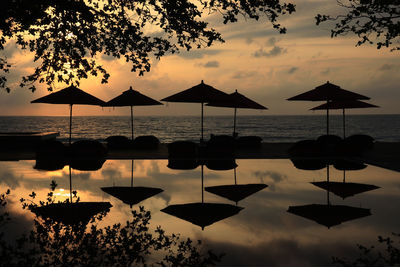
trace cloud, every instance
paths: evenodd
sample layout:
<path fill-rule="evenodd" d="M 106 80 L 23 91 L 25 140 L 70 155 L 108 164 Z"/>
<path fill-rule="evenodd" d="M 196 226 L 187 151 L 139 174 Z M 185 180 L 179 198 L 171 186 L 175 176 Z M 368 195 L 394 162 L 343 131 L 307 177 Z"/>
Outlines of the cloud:
<path fill-rule="evenodd" d="M 292 74 L 298 70 L 298 67 L 292 67 L 288 70 L 288 74 Z"/>
<path fill-rule="evenodd" d="M 287 177 L 287 176 L 283 174 L 273 171 L 256 171 L 252 173 L 252 175 L 260 179 L 261 183 L 265 183 L 265 180 L 272 180 L 272 184 L 271 182 L 268 182 L 269 189 L 274 192 L 276 188 L 276 184 L 288 178 Z"/>
<path fill-rule="evenodd" d="M 212 49 L 201 49 L 203 50 L 199 50 L 181 51 L 180 53 L 174 54 L 182 58 L 187 59 L 198 59 L 203 58 L 206 56 L 212 56 L 217 55 L 223 52 L 222 50 Z"/>
<path fill-rule="evenodd" d="M 323 75 L 328 75 L 330 73 L 330 69 L 328 68 L 324 70 L 319 73 Z"/>
<path fill-rule="evenodd" d="M 203 64 L 203 67 L 208 68 L 218 68 L 219 66 L 219 62 L 217 61 L 208 61 L 207 63 Z"/>
<path fill-rule="evenodd" d="M 272 46 L 274 46 L 275 45 L 277 41 L 275 37 L 272 37 L 268 39 L 267 44 L 267 45 Z"/>
<path fill-rule="evenodd" d="M 253 53 L 253 56 L 257 58 L 264 57 L 273 57 L 278 56 L 282 54 L 286 53 L 286 49 L 282 49 L 284 48 L 278 46 L 274 46 L 271 50 L 267 51 L 264 50 L 264 48 L 260 48 L 260 49 Z"/>
<path fill-rule="evenodd" d="M 259 73 L 255 71 L 250 71 L 252 72 L 237 72 L 232 75 L 232 78 L 235 79 L 241 79 L 250 78 L 255 76 Z"/>
<path fill-rule="evenodd" d="M 252 246 L 219 242 L 214 242 L 210 240 L 203 241 L 214 250 L 213 251 L 226 253 L 222 259 L 221 266 L 272 266 L 276 267 L 281 266 L 330 266 L 332 262 L 332 256 L 349 257 L 353 256 L 357 251 L 357 247 L 346 244 L 344 242 L 331 244 L 324 242 L 317 244 L 307 244 L 298 240 L 286 239 L 273 239 L 273 240 Z"/>
<path fill-rule="evenodd" d="M 381 71 L 390 71 L 398 68 L 397 67 L 395 64 L 385 64 L 383 65 L 378 69 Z"/>

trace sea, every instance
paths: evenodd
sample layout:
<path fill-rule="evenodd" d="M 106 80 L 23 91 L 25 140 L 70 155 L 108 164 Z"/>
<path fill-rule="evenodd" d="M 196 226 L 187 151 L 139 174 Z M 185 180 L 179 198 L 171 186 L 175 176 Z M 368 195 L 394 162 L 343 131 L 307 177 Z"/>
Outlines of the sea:
<path fill-rule="evenodd" d="M 257 116 L 238 116 L 236 131 L 240 136 L 247 136 L 251 135 L 260 136 L 264 142 L 294 142 L 299 140 L 315 138 L 326 133 L 326 115 L 259 115 Z M 134 121 L 134 136 L 149 135 L 154 135 L 163 143 L 181 140 L 198 141 L 201 136 L 201 121 L 199 116 L 135 116 Z M 76 140 L 87 139 L 103 140 L 109 136 L 118 135 L 131 136 L 131 124 L 129 116 L 74 116 L 72 120 L 72 141 Z M 400 114 L 394 115 L 349 115 L 345 117 L 346 136 L 357 134 L 367 134 L 373 137 L 376 141 L 389 142 L 400 142 Z M 60 141 L 66 141 L 69 136 L 69 117 L 49 116 L 1 116 L 0 121 L 0 132 L 60 132 Z M 204 139 L 208 139 L 211 134 L 219 135 L 226 134 L 231 135 L 233 131 L 233 116 L 205 116 L 204 121 Z M 330 134 L 343 135 L 343 120 L 341 115 L 330 115 L 329 121 Z"/>

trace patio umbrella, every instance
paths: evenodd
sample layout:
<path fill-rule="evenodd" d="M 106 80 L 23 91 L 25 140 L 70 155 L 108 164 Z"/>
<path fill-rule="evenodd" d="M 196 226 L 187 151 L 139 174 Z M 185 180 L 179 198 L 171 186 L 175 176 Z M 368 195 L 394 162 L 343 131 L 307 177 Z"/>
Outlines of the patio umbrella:
<path fill-rule="evenodd" d="M 361 208 L 341 205 L 333 205 L 330 203 L 329 196 L 330 191 L 332 190 L 330 186 L 331 182 L 329 180 L 329 166 L 327 163 L 327 179 L 326 183 L 327 189 L 323 189 L 327 190 L 327 204 L 313 204 L 298 206 L 289 206 L 288 212 L 314 221 L 320 224 L 324 225 L 329 228 L 333 226 L 341 224 L 343 222 L 353 220 L 371 215 L 370 209 Z"/>
<path fill-rule="evenodd" d="M 71 144 L 72 124 L 72 107 L 74 104 L 87 105 L 103 105 L 105 102 L 95 97 L 72 85 L 68 87 L 61 90 L 35 100 L 31 101 L 31 103 L 37 103 L 60 104 L 66 104 L 70 105 L 70 115 L 69 144 Z"/>
<path fill-rule="evenodd" d="M 234 184 L 232 185 L 225 185 L 205 187 L 205 191 L 209 192 L 230 200 L 236 202 L 236 206 L 239 201 L 244 199 L 253 194 L 257 193 L 257 192 L 262 190 L 267 187 L 269 186 L 265 184 L 237 184 L 236 173 L 236 167 L 234 170 Z"/>
<path fill-rule="evenodd" d="M 311 184 L 328 191 L 344 199 L 351 196 L 365 192 L 377 189 L 380 187 L 374 185 L 358 183 L 352 183 L 346 182 L 345 176 L 346 170 L 360 170 L 366 168 L 367 166 L 363 164 L 350 162 L 350 161 L 341 160 L 337 162 L 339 163 L 334 163 L 334 167 L 340 170 L 343 170 L 343 182 L 335 182 L 329 181 L 329 167 L 327 167 L 327 181 L 310 182 Z"/>
<path fill-rule="evenodd" d="M 71 168 L 69 165 L 70 198 L 70 200 L 65 202 L 53 203 L 46 205 L 31 208 L 30 211 L 43 218 L 48 218 L 58 222 L 61 222 L 68 225 L 73 225 L 81 223 L 87 224 L 94 216 L 100 213 L 108 212 L 112 206 L 109 202 L 72 202 L 72 181 Z"/>
<path fill-rule="evenodd" d="M 130 106 L 131 116 L 131 132 L 132 140 L 134 139 L 133 128 L 133 106 L 142 106 L 157 105 L 161 105 L 163 104 L 149 97 L 144 95 L 137 91 L 132 89 L 132 87 L 130 87 L 130 89 L 125 91 L 120 95 L 112 99 L 104 104 L 103 106 L 111 106 L 115 107 Z"/>
<path fill-rule="evenodd" d="M 216 222 L 227 218 L 237 214 L 244 208 L 228 204 L 216 203 L 204 203 L 203 180 L 204 179 L 203 172 L 203 165 L 201 165 L 202 191 L 202 202 L 172 205 L 169 206 L 161 210 L 161 211 L 199 226 L 204 230 L 205 227 L 210 225 Z"/>
<path fill-rule="evenodd" d="M 132 160 L 131 171 L 131 183 L 130 187 L 124 186 L 101 187 L 101 190 L 119 199 L 130 206 L 132 209 L 132 206 L 139 203 L 144 200 L 164 191 L 159 188 L 133 186 L 133 170 L 134 160 Z"/>
<path fill-rule="evenodd" d="M 333 84 L 328 82 L 313 89 L 304 93 L 295 96 L 287 99 L 287 100 L 292 101 L 325 101 L 328 103 L 334 100 L 368 100 L 371 98 L 346 90 L 345 90 L 338 86 Z M 329 134 L 329 108 L 327 108 L 327 134 Z"/>
<path fill-rule="evenodd" d="M 318 106 L 311 109 L 309 110 L 327 110 L 327 111 L 331 109 L 342 109 L 343 119 L 343 138 L 345 138 L 345 109 L 364 108 L 377 108 L 378 106 L 361 101 L 354 99 L 349 99 L 345 100 L 335 100 Z"/>
<path fill-rule="evenodd" d="M 262 105 L 261 105 L 254 101 L 239 93 L 238 93 L 236 89 L 235 92 L 231 94 L 228 95 L 225 100 L 219 101 L 208 102 L 207 106 L 224 107 L 234 108 L 234 117 L 233 136 L 237 135 L 236 134 L 236 120 L 237 110 L 238 108 L 247 109 L 254 109 L 267 110 L 268 108 Z"/>
<path fill-rule="evenodd" d="M 344 222 L 357 219 L 371 215 L 370 209 L 341 205 L 336 205 L 326 204 L 328 205 L 320 204 L 309 204 L 311 205 L 295 206 L 289 206 L 288 212 L 314 221 L 329 228 L 333 226 L 338 225 Z"/>
<path fill-rule="evenodd" d="M 161 99 L 161 101 L 172 102 L 198 103 L 202 104 L 201 105 L 201 141 L 203 141 L 203 127 L 204 107 L 204 103 L 215 101 L 222 99 L 228 95 L 220 90 L 218 90 L 211 86 L 206 84 L 205 84 L 202 79 L 201 83 L 188 89 L 165 98 Z"/>

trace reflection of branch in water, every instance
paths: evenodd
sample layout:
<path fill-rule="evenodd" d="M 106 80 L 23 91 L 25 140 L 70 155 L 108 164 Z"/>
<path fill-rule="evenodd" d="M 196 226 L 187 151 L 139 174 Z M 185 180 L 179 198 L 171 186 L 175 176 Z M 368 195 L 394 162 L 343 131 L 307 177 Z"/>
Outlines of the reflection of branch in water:
<path fill-rule="evenodd" d="M 34 229 L 29 233 L 29 239 L 26 235 L 16 241 L 15 245 L 7 244 L 2 238 L 3 225 L 0 220 L 0 251 L 7 252 L 7 256 L 2 258 L 2 264 L 13 266 L 96 266 L 141 266 L 157 264 L 163 266 L 215 266 L 221 259 L 223 255 L 217 255 L 209 251 L 203 251 L 200 240 L 196 243 L 189 239 L 181 239 L 179 234 L 167 235 L 159 225 L 153 233 L 150 229 L 151 214 L 142 207 L 137 210 L 132 210 L 132 218 L 125 225 L 117 224 L 99 229 L 97 222 L 101 221 L 101 217 L 93 222 L 88 229 L 85 224 L 69 225 L 50 220 L 34 219 Z M 6 203 L 5 196 L 0 198 L 0 204 Z M 4 212 L 0 208 L 0 219 L 4 217 Z M 41 202 L 45 207 L 47 202 Z"/>
<path fill-rule="evenodd" d="M 400 260 L 400 233 L 392 233 L 393 237 L 386 237 L 378 236 L 378 245 L 376 246 L 367 247 L 359 244 L 357 246 L 359 250 L 359 256 L 355 259 L 350 260 L 342 258 L 337 257 L 333 257 L 333 263 L 339 266 L 399 266 Z"/>

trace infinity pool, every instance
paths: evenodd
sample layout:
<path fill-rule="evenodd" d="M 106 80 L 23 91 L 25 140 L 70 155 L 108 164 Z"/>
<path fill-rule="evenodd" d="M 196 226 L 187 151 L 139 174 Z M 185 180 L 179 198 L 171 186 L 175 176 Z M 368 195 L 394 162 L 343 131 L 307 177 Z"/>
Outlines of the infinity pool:
<path fill-rule="evenodd" d="M 127 221 L 131 215 L 131 207 L 114 197 L 102 191 L 100 187 L 123 186 L 130 186 L 133 177 L 133 186 L 161 188 L 163 192 L 146 199 L 132 207 L 134 209 L 141 205 L 152 212 L 151 227 L 155 228 L 159 225 L 169 233 L 178 233 L 185 237 L 202 240 L 206 247 L 220 253 L 225 253 L 221 266 L 326 266 L 332 262 L 332 256 L 354 258 L 358 253 L 356 244 L 370 245 L 375 244 L 378 236 L 390 236 L 392 232 L 400 233 L 400 180 L 399 173 L 372 166 L 359 170 L 345 172 L 346 183 L 360 183 L 374 185 L 380 188 L 343 199 L 310 183 L 327 180 L 327 168 L 314 171 L 297 169 L 290 160 L 236 160 L 237 168 L 223 171 L 210 170 L 205 166 L 190 170 L 175 170 L 167 168 L 168 160 L 107 160 L 100 169 L 95 171 L 85 171 L 71 170 L 72 189 L 78 191 L 81 201 L 109 201 L 113 206 L 100 225 L 104 226 Z M 58 186 L 55 192 L 59 201 L 69 197 L 69 167 L 54 171 L 40 171 L 33 168 L 35 161 L 19 161 L 17 162 L 0 162 L 0 184 L 2 193 L 11 188 L 10 204 L 15 218 L 11 233 L 16 234 L 30 230 L 34 216 L 29 210 L 23 210 L 18 200 L 22 197 L 26 198 L 33 190 L 37 193 L 37 200 L 45 199 L 48 192 L 51 181 L 55 180 Z M 236 214 L 216 222 L 204 228 L 160 211 L 170 205 L 202 202 L 202 193 L 204 203 L 224 203 L 236 206 L 235 202 L 202 190 L 202 168 L 204 187 L 235 184 L 235 170 L 237 184 L 267 184 L 267 187 L 238 202 L 237 206 L 244 208 Z M 327 204 L 328 196 L 331 205 L 349 206 L 369 210 L 371 215 L 349 220 L 329 228 L 312 220 L 288 212 L 289 207 L 313 204 Z M 330 165 L 329 172 L 330 181 L 342 182 L 344 173 Z"/>

